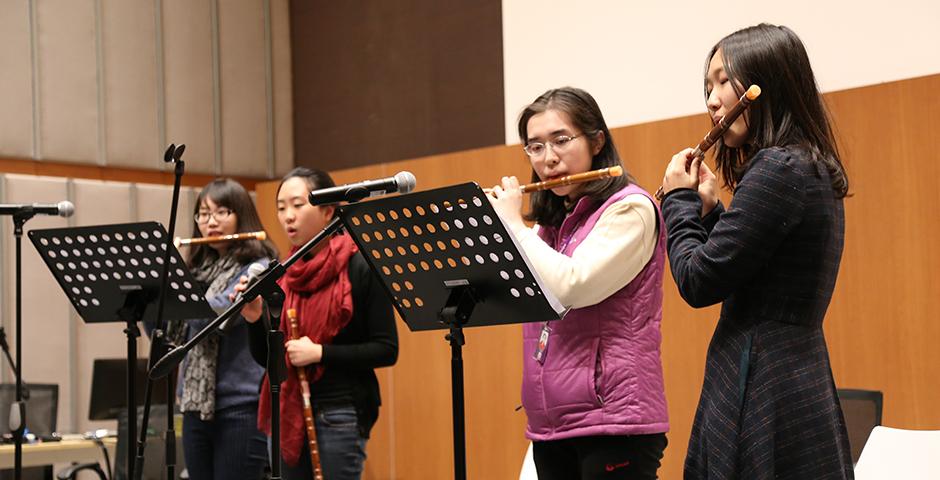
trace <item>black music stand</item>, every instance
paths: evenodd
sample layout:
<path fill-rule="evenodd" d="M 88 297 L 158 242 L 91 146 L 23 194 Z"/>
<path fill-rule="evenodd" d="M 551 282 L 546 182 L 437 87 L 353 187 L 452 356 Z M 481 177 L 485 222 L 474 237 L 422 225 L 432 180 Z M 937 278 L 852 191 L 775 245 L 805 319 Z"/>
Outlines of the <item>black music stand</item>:
<path fill-rule="evenodd" d="M 156 308 L 147 308 L 159 298 L 167 234 L 163 226 L 155 221 L 96 226 L 34 230 L 29 232 L 30 239 L 79 314 L 86 323 L 124 322 L 127 340 L 127 407 L 129 420 L 136 419 L 136 392 L 132 386 L 136 385 L 136 338 L 140 336 L 137 321 L 156 322 Z M 169 258 L 169 288 L 165 308 L 167 318 L 211 318 L 216 314 L 205 300 L 199 282 L 193 279 L 178 252 L 172 248 Z M 136 439 L 136 421 L 128 421 L 128 439 Z M 133 448 L 128 448 L 128 465 L 131 470 Z"/>
<path fill-rule="evenodd" d="M 546 289 L 520 249 L 515 239 L 505 227 L 477 183 L 459 185 L 343 206 L 341 215 L 345 225 L 375 273 L 381 279 L 397 310 L 412 331 L 446 329 L 452 352 L 452 384 L 455 478 L 463 480 L 466 476 L 462 347 L 464 343 L 463 328 L 467 327 L 554 320 L 559 319 L 564 309 L 558 300 Z"/>

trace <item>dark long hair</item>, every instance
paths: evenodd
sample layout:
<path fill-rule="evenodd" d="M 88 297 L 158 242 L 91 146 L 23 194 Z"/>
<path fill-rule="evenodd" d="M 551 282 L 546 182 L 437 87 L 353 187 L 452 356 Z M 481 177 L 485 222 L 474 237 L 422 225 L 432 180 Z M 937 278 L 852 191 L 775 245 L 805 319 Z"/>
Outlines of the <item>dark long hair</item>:
<path fill-rule="evenodd" d="M 206 198 L 210 199 L 218 206 L 230 209 L 236 216 L 236 232 L 250 232 L 263 230 L 261 222 L 251 198 L 243 186 L 234 180 L 223 178 L 218 178 L 207 184 L 198 195 L 193 212 L 195 217 Z M 272 259 L 277 257 L 277 251 L 273 244 L 267 240 L 261 241 L 252 239 L 248 240 L 231 242 L 227 255 L 233 255 L 239 264 L 246 264 L 263 257 Z M 187 263 L 190 268 L 199 267 L 215 261 L 219 258 L 218 252 L 206 244 L 193 245 Z M 193 237 L 198 239 L 202 236 L 194 217 L 193 224 Z"/>
<path fill-rule="evenodd" d="M 282 185 L 288 180 L 295 177 L 301 178 L 306 184 L 309 190 L 314 190 L 333 187 L 336 185 L 331 176 L 326 172 L 322 170 L 305 167 L 296 167 L 290 171 L 282 178 L 277 190 L 276 195 L 278 195 Z"/>
<path fill-rule="evenodd" d="M 706 77 L 711 59 L 720 50 L 723 57 L 723 67 L 739 97 L 743 92 L 742 88 L 755 84 L 763 89 L 760 98 L 751 105 L 747 114 L 748 128 L 747 138 L 741 148 L 730 148 L 720 141 L 716 153 L 717 168 L 727 187 L 733 190 L 743 174 L 751 158 L 761 149 L 776 146 L 797 146 L 808 152 L 813 161 L 821 162 L 829 172 L 833 190 L 837 198 L 846 197 L 849 187 L 848 178 L 841 161 L 834 136 L 829 114 L 819 91 L 804 45 L 796 34 L 787 27 L 767 24 L 758 24 L 735 32 L 723 38 L 710 51 L 706 60 Z M 706 102 L 709 93 L 705 86 Z"/>
<path fill-rule="evenodd" d="M 597 145 L 599 133 L 603 133 L 603 145 L 598 154 L 593 156 L 591 170 L 622 165 L 611 134 L 600 109 L 593 97 L 586 91 L 571 87 L 564 87 L 546 91 L 522 111 L 518 124 L 518 130 L 521 142 L 526 145 L 528 141 L 527 129 L 529 120 L 535 115 L 550 110 L 565 112 L 575 127 L 588 138 L 592 148 Z M 567 214 L 566 198 L 556 195 L 548 189 L 530 194 L 530 211 L 525 218 L 541 225 L 559 227 Z M 601 203 L 617 192 L 635 181 L 624 168 L 624 175 L 586 183 L 582 187 L 581 194 Z M 534 183 L 540 180 L 533 168 L 531 179 Z"/>

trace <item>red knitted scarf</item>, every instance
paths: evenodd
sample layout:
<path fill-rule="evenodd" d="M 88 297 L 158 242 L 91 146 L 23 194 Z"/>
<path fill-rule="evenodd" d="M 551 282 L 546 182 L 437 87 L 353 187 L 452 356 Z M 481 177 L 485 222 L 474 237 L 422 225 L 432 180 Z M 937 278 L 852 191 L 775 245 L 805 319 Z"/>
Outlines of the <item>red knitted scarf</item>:
<path fill-rule="evenodd" d="M 286 313 L 289 308 L 297 309 L 299 337 L 307 336 L 316 344 L 330 344 L 338 332 L 348 324 L 352 317 L 353 305 L 348 268 L 349 258 L 359 250 L 350 237 L 344 234 L 333 237 L 325 247 L 308 260 L 300 260 L 291 266 L 279 283 L 286 293 L 281 319 L 280 329 L 286 333 L 285 338 L 289 338 L 290 328 Z M 282 457 L 287 464 L 294 465 L 298 462 L 304 439 L 305 429 L 300 385 L 296 373 L 286 357 L 288 368 L 287 378 L 281 387 L 280 406 L 280 420 Z M 265 376 L 259 404 L 258 428 L 271 435 L 270 414 L 269 378 Z M 307 366 L 308 379 L 311 384 L 322 375 L 324 367 L 320 363 Z"/>

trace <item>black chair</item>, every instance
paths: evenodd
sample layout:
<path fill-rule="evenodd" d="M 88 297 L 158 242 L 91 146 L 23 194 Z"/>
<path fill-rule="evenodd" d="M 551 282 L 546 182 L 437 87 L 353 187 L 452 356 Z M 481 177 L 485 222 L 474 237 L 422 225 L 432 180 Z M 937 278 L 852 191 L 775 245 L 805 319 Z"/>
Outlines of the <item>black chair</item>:
<path fill-rule="evenodd" d="M 26 429 L 38 438 L 51 438 L 56 431 L 58 403 L 58 384 L 24 384 L 25 389 L 24 394 L 26 406 Z M 3 383 L 0 387 L 0 430 L 5 438 L 10 434 L 9 417 L 10 407 L 16 399 L 15 384 Z M 52 480 L 52 465 L 34 467 L 23 467 L 22 472 L 22 480 L 40 480 Z M 0 471 L 0 480 L 12 479 L 14 471 L 12 469 Z"/>
<path fill-rule="evenodd" d="M 863 448 L 874 427 L 881 425 L 883 404 L 883 393 L 879 391 L 852 389 L 838 389 L 837 391 L 844 416 L 849 439 L 853 464 L 857 463 Z"/>

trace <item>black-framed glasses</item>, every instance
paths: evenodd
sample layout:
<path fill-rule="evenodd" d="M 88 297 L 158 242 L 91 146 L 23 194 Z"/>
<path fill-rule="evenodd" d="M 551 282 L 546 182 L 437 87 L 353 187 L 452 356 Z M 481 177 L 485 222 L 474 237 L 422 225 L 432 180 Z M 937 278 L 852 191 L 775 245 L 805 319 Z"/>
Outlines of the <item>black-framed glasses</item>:
<path fill-rule="evenodd" d="M 208 223 L 210 217 L 214 218 L 218 222 L 224 221 L 234 212 L 230 209 L 222 207 L 214 211 L 200 211 L 193 216 L 197 224 L 203 224 Z"/>
<path fill-rule="evenodd" d="M 523 147 L 527 155 L 531 157 L 536 158 L 543 156 L 546 152 L 547 147 L 551 146 L 555 152 L 563 152 L 569 147 L 572 141 L 586 134 L 582 133 L 574 136 L 562 135 L 557 136 L 545 142 L 530 142 Z"/>

